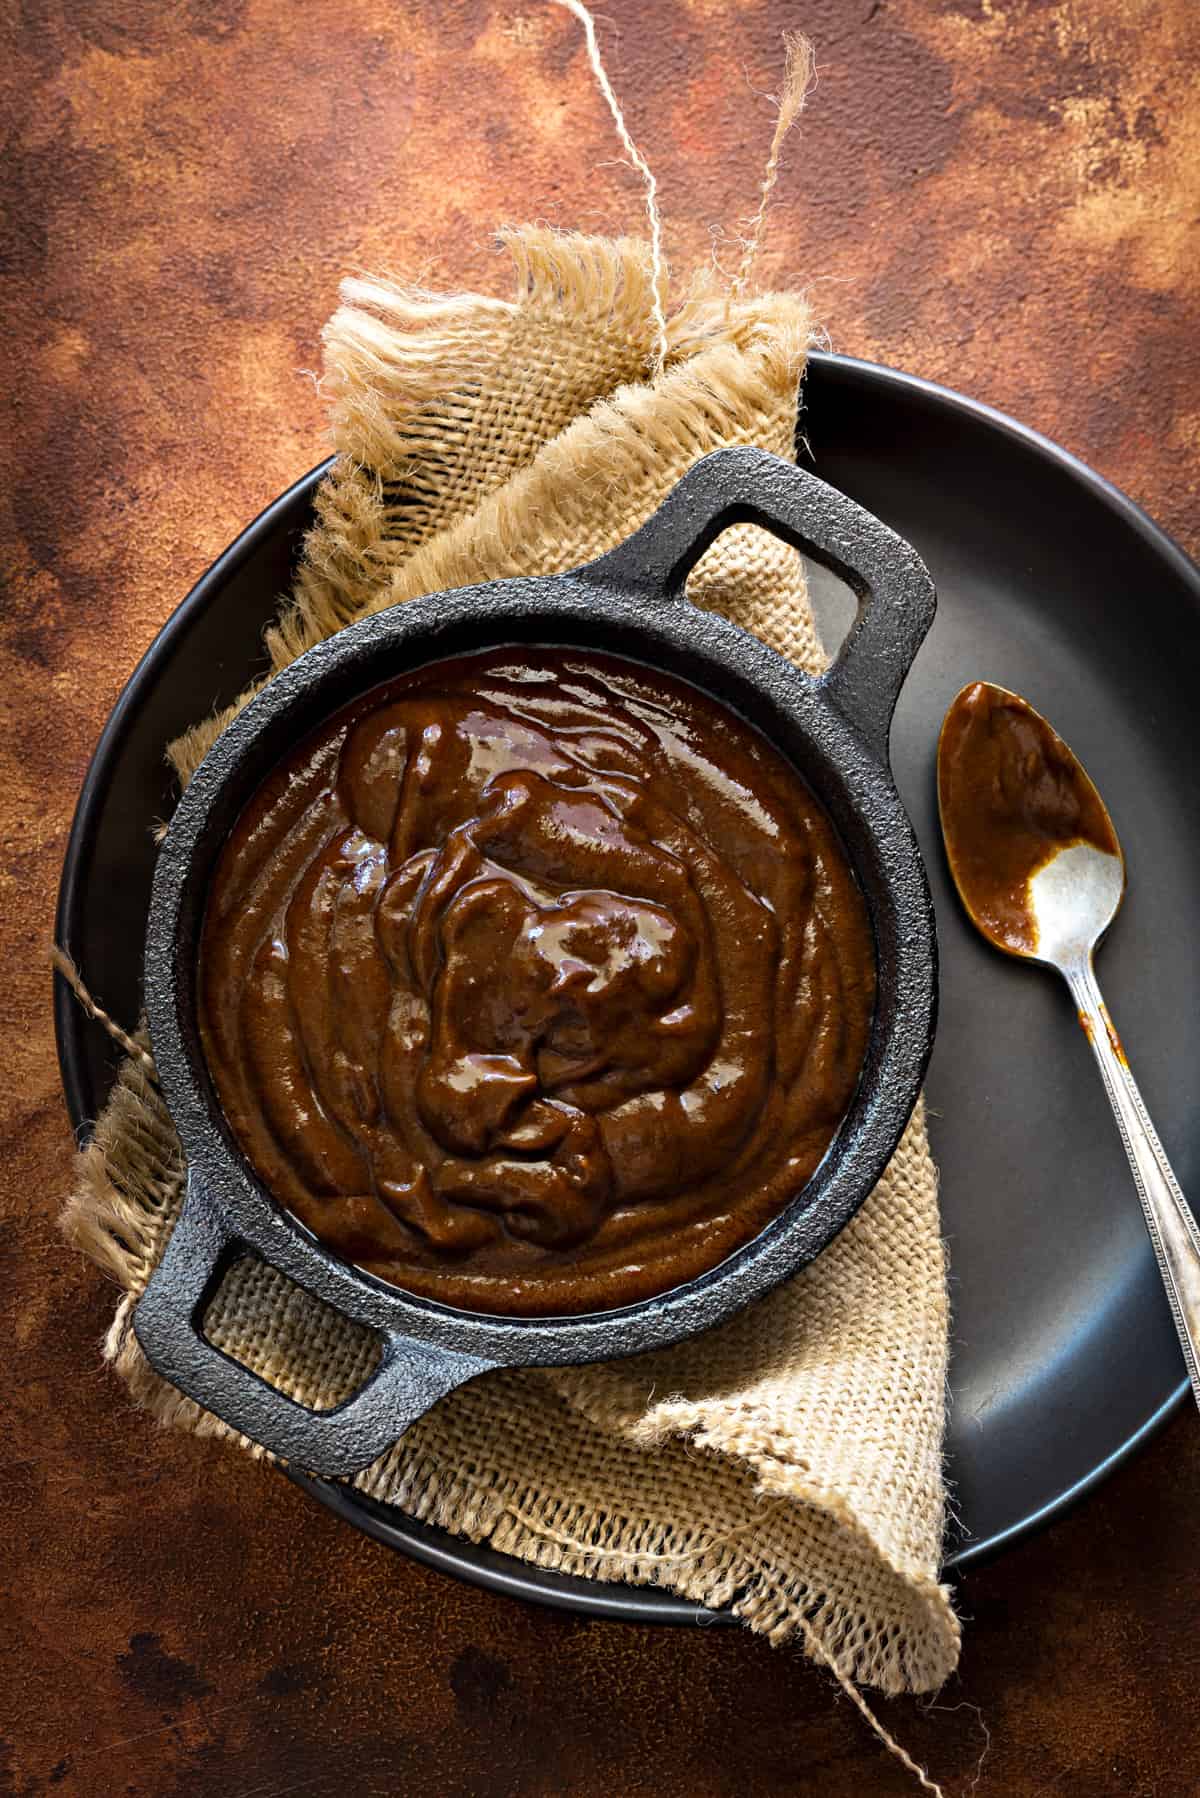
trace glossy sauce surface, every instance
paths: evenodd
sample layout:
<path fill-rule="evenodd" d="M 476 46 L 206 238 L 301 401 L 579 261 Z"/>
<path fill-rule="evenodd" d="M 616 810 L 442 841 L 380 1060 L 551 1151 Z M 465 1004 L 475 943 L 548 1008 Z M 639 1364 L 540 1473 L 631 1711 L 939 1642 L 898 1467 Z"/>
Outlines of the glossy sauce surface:
<path fill-rule="evenodd" d="M 1036 950 L 1037 934 L 1029 898 L 1029 882 L 1061 849 L 1083 842 L 1114 856 L 1121 851 L 1103 802 L 1073 752 L 1040 714 L 1019 696 L 983 681 L 963 688 L 946 714 L 938 744 L 939 807 L 948 860 L 960 895 L 979 927 L 997 944 L 1019 954 Z"/>
<path fill-rule="evenodd" d="M 216 869 L 204 922 L 200 968 L 201 1034 L 214 1083 L 231 1129 L 265 1186 L 337 1254 L 406 1289 L 465 1309 L 524 1315 L 579 1313 L 643 1299 L 699 1275 L 756 1234 L 804 1184 L 823 1155 L 856 1088 L 874 1006 L 874 949 L 865 905 L 828 819 L 796 773 L 743 721 L 694 688 L 621 660 L 564 650 L 511 649 L 433 665 L 372 692 L 319 729 L 270 775 L 239 820 Z"/>

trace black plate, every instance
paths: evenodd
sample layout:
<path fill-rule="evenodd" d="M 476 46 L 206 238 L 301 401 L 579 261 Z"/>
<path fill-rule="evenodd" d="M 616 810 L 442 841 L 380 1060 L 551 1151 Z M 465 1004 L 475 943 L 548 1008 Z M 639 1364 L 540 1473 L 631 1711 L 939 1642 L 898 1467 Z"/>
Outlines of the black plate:
<path fill-rule="evenodd" d="M 1193 1093 L 1200 1056 L 1200 976 L 1190 934 L 1200 899 L 1200 831 L 1192 772 L 1200 763 L 1200 715 L 1192 687 L 1200 659 L 1200 572 L 1129 500 L 1062 450 L 989 409 L 911 377 L 848 359 L 817 355 L 810 366 L 802 424 L 816 470 L 911 540 L 939 587 L 939 618 L 902 695 L 893 735 L 892 764 L 928 860 L 942 943 L 942 1012 L 927 1089 L 952 1265 L 954 1395 L 947 1448 L 957 1516 L 947 1564 L 959 1567 L 1024 1533 L 1077 1498 L 1154 1429 L 1187 1389 L 1168 1311 L 1108 1105 L 1061 983 L 991 952 L 964 921 L 950 886 L 937 831 L 933 774 L 936 727 L 964 682 L 983 676 L 1025 694 L 1079 752 L 1110 807 L 1129 863 L 1129 895 L 1099 962 L 1100 975 L 1151 1112 L 1185 1191 L 1200 1186 L 1200 1130 Z M 153 862 L 150 827 L 173 803 L 161 746 L 212 705 L 231 699 L 262 664 L 260 630 L 285 588 L 320 469 L 273 504 L 199 583 L 148 650 L 110 718 L 82 790 L 64 870 L 57 927 L 102 1003 L 123 1020 L 138 1012 L 141 945 Z M 350 1522 L 418 1558 L 486 1586 L 590 1613 L 650 1621 L 693 1621 L 710 1615 L 666 1594 L 557 1576 L 419 1524 L 345 1489 L 302 1478 L 299 1483 Z M 57 983 L 56 1022 L 67 1105 L 80 1130 L 102 1105 L 116 1064 L 109 1041 Z M 835 618 L 842 598 L 818 570 L 813 584 L 819 614 Z"/>

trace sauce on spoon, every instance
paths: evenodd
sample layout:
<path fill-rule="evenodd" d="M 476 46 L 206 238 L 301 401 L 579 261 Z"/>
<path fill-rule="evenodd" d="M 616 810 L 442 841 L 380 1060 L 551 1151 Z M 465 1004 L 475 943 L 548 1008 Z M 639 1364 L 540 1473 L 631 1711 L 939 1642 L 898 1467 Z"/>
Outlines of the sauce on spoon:
<path fill-rule="evenodd" d="M 1120 846 L 1100 795 L 1070 748 L 1041 715 L 1016 694 L 986 682 L 973 682 L 960 692 L 945 715 L 938 746 L 938 792 L 942 828 L 951 872 L 961 897 L 978 928 L 998 947 L 1018 955 L 1037 950 L 1037 929 L 1030 897 L 1030 881 L 1060 850 L 1082 843 L 1119 858 Z"/>

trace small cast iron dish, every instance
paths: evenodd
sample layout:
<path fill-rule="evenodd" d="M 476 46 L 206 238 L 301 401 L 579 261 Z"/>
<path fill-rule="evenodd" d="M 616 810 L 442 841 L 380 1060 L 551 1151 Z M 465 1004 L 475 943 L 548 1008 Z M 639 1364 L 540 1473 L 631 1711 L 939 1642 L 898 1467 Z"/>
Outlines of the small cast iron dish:
<path fill-rule="evenodd" d="M 611 553 L 567 575 L 520 579 L 418 598 L 343 629 L 279 674 L 224 730 L 183 795 L 158 854 L 145 953 L 145 1005 L 161 1086 L 187 1160 L 186 1198 L 166 1251 L 134 1313 L 134 1330 L 152 1365 L 173 1385 L 277 1456 L 323 1476 L 349 1475 L 370 1463 L 446 1392 L 492 1367 L 581 1363 L 662 1347 L 721 1322 L 809 1262 L 851 1218 L 882 1173 L 913 1110 L 932 1046 L 936 1007 L 936 945 L 930 897 L 918 846 L 888 769 L 888 735 L 899 690 L 936 611 L 933 584 L 915 551 L 873 516 L 816 478 L 758 449 L 721 450 L 696 464 L 642 529 Z M 589 1315 L 532 1320 L 463 1312 L 411 1296 L 335 1258 L 260 1185 L 232 1139 L 207 1072 L 197 1026 L 197 949 L 209 881 L 230 828 L 262 779 L 290 746 L 355 697 L 401 672 L 448 657 L 515 644 L 568 646 L 613 654 L 687 680 L 751 722 L 794 766 L 831 815 L 865 895 L 876 943 L 877 1001 L 858 1092 L 822 1162 L 805 1186 L 759 1236 L 702 1277 L 646 1301 Z M 203 1334 L 203 1311 L 232 1259 L 248 1251 L 379 1336 L 383 1351 L 369 1380 L 337 1408 L 318 1412 L 299 1404 L 214 1347 Z M 741 521 L 762 525 L 845 580 L 859 598 L 858 616 L 836 660 L 820 680 L 807 676 L 742 628 L 685 600 L 687 574 L 722 530 Z"/>

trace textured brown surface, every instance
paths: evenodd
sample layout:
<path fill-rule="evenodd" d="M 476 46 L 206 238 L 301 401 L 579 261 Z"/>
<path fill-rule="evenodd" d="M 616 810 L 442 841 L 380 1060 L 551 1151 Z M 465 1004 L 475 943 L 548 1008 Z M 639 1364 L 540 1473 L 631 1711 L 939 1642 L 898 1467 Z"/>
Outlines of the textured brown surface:
<path fill-rule="evenodd" d="M 111 1299 L 54 1235 L 71 1149 L 56 1080 L 42 949 L 74 795 L 95 737 L 130 667 L 166 613 L 241 524 L 322 452 L 316 333 L 347 265 L 385 263 L 433 281 L 503 282 L 487 236 L 495 221 L 532 214 L 600 230 L 637 224 L 637 205 L 566 15 L 540 6 L 284 0 L 37 0 L 25 7 L 0 60 L 6 167 L 2 273 L 11 422 L 2 432 L 3 951 L 6 1040 L 0 1302 L 14 1396 L 0 1453 L 4 1525 L 0 1791 L 281 1798 L 283 1794 L 545 1794 L 907 1793 L 846 1703 L 798 1659 L 732 1633 L 663 1633 L 579 1623 L 464 1589 L 356 1538 L 248 1461 L 159 1433 L 128 1408 L 94 1352 Z M 1111 475 L 1196 552 L 1200 349 L 1195 174 L 1200 157 L 1200 17 L 1191 0 L 925 5 L 915 0 L 672 6 L 607 0 L 612 71 L 659 175 L 673 256 L 682 269 L 748 210 L 771 114 L 751 90 L 773 86 L 779 28 L 806 24 L 823 73 L 800 143 L 787 159 L 764 272 L 811 281 L 836 347 L 929 374 L 1021 415 Z M 1200 1786 L 1195 1509 L 1200 1443 L 1194 1416 L 1184 1415 L 1080 1512 L 963 1585 L 968 1627 L 962 1673 L 941 1704 L 981 1704 L 993 1741 L 977 1791 L 985 1796 L 1192 1795 Z M 958 1792 L 972 1779 L 981 1739 L 972 1711 L 881 1706 L 892 1727 Z"/>

